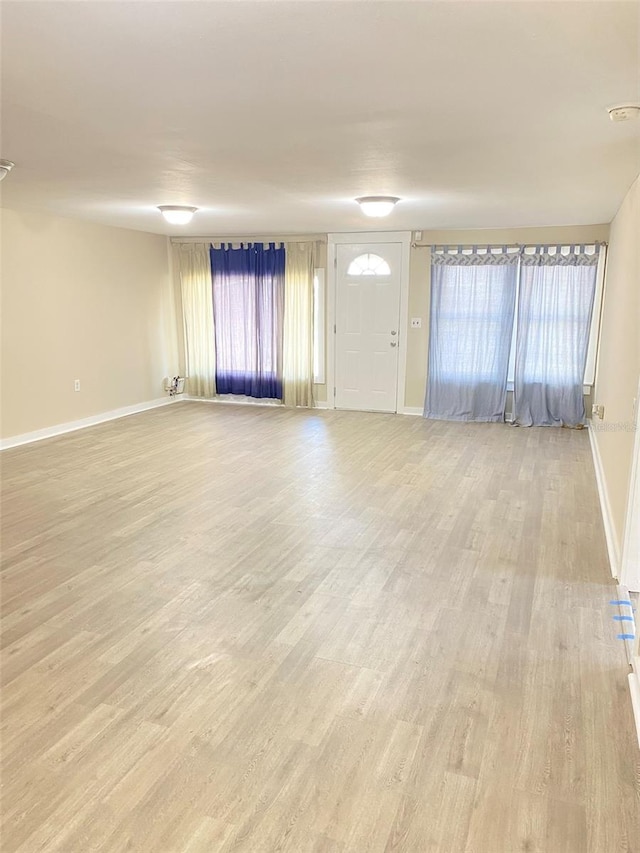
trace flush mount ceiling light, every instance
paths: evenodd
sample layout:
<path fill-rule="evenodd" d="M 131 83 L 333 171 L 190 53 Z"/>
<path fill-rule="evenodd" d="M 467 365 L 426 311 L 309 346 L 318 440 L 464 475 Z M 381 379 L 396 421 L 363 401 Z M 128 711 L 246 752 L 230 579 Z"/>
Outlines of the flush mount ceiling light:
<path fill-rule="evenodd" d="M 174 225 L 184 225 L 189 223 L 198 208 L 190 206 L 166 205 L 160 205 L 158 208 L 167 222 Z"/>
<path fill-rule="evenodd" d="M 0 181 L 2 181 L 7 175 L 15 165 L 12 161 L 7 160 L 3 159 L 0 159 Z"/>
<path fill-rule="evenodd" d="M 356 201 L 360 206 L 363 213 L 368 216 L 373 217 L 383 217 L 389 215 L 398 201 L 400 201 L 399 197 L 379 196 L 370 196 L 366 197 L 357 198 Z"/>
<path fill-rule="evenodd" d="M 621 122 L 630 120 L 636 118 L 640 115 L 640 105 L 634 104 L 621 104 L 608 109 L 608 113 L 612 122 Z"/>

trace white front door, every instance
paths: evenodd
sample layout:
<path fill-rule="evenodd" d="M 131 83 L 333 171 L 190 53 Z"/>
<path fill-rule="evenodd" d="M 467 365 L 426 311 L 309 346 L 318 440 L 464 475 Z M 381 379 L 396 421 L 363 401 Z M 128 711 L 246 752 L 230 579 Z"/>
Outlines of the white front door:
<path fill-rule="evenodd" d="M 336 246 L 335 408 L 370 411 L 397 412 L 397 395 L 402 243 L 365 243 L 361 244 L 345 244 Z"/>

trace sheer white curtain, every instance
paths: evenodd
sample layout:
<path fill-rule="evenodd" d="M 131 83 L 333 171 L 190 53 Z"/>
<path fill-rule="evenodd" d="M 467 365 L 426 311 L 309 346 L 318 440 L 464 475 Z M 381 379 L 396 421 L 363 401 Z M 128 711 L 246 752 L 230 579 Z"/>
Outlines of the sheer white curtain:
<path fill-rule="evenodd" d="M 209 398 L 216 395 L 215 372 L 215 343 L 211 268 L 208 243 L 186 243 L 180 245 L 178 251 L 184 332 L 185 360 L 188 393 L 193 396 Z"/>
<path fill-rule="evenodd" d="M 312 407 L 313 403 L 312 387 L 313 383 L 313 285 L 315 244 L 311 242 L 286 243 L 285 289 L 283 345 L 283 399 L 286 406 Z"/>
<path fill-rule="evenodd" d="M 577 426 L 583 424 L 585 415 L 583 385 L 596 283 L 598 252 L 586 253 L 584 247 L 569 246 L 564 253 L 559 245 L 549 252 L 547 247 L 536 247 L 534 252 L 521 254 L 521 268 L 515 367 L 514 422 L 524 426 Z"/>
<path fill-rule="evenodd" d="M 465 253 L 461 249 L 449 251 L 445 248 L 445 252 L 432 252 L 431 281 L 431 311 L 428 380 L 424 416 L 428 418 L 467 421 L 504 421 L 510 346 L 514 317 L 518 268 L 518 254 L 505 250 Z"/>

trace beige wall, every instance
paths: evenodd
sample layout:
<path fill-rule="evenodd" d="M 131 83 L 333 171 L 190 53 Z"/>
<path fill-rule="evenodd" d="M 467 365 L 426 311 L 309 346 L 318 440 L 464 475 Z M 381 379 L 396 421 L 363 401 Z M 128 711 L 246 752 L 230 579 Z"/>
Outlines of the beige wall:
<path fill-rule="evenodd" d="M 464 245 L 562 243 L 584 243 L 608 240 L 609 225 L 564 226 L 541 228 L 489 229 L 458 231 L 424 231 L 420 246 L 411 249 L 410 264 L 409 321 L 407 331 L 407 369 L 405 387 L 405 406 L 411 408 L 423 408 L 426 387 L 429 319 L 430 271 L 430 245 Z M 421 329 L 411 329 L 410 324 L 412 317 L 420 317 L 422 321 Z"/>
<path fill-rule="evenodd" d="M 164 237 L 37 214 L 6 210 L 2 212 L 3 286 L 2 434 L 4 438 L 163 396 L 162 378 L 185 369 L 178 359 L 181 330 L 179 297 Z M 407 328 L 407 368 L 405 388 L 405 406 L 418 409 L 423 407 L 426 382 L 429 319 L 430 255 L 428 244 L 464 244 L 560 242 L 607 240 L 609 226 L 600 226 L 454 231 L 423 231 L 422 245 L 410 251 L 409 317 L 422 317 L 421 329 Z M 318 240 L 318 266 L 326 265 L 326 246 Z M 316 400 L 327 400 L 326 385 L 315 386 Z M 73 379 L 81 378 L 81 393 L 73 392 Z"/>
<path fill-rule="evenodd" d="M 640 375 L 640 175 L 631 187 L 611 225 L 598 363 L 594 396 L 594 402 L 605 406 L 604 421 L 594 421 L 594 432 L 600 455 L 604 480 L 611 513 L 611 521 L 619 555 L 621 555 L 634 441 L 634 434 L 631 428 L 634 421 L 634 400 L 637 394 Z"/>
<path fill-rule="evenodd" d="M 39 213 L 3 209 L 0 214 L 2 293 L 2 389 L 1 436 L 6 438 L 163 397 L 163 377 L 178 369 L 175 360 L 175 321 L 172 310 L 168 251 L 166 237 L 92 224 Z M 81 379 L 81 392 L 74 392 L 74 379 Z"/>

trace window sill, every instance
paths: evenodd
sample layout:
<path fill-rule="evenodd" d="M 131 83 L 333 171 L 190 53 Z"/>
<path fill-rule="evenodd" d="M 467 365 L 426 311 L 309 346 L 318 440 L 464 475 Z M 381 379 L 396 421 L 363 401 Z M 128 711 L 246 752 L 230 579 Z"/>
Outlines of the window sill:
<path fill-rule="evenodd" d="M 590 395 L 592 392 L 592 384 L 583 384 L 583 395 Z M 514 392 L 514 381 L 507 381 L 507 392 Z"/>

